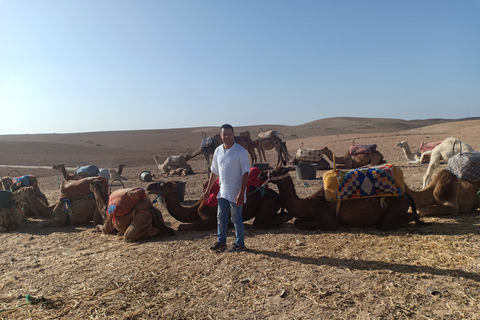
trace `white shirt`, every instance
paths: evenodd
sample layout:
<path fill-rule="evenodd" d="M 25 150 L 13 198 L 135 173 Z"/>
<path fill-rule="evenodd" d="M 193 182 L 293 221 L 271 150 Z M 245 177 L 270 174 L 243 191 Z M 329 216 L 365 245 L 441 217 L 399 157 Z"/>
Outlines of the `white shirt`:
<path fill-rule="evenodd" d="M 235 143 L 234 143 L 230 149 L 225 149 L 223 145 L 217 147 L 214 153 L 212 162 L 211 171 L 219 177 L 220 190 L 216 198 L 223 198 L 231 202 L 236 202 L 236 199 L 241 189 L 242 179 L 243 175 L 250 172 L 250 166 L 248 154 L 245 148 Z M 244 202 L 246 202 L 246 193 L 244 196 Z"/>

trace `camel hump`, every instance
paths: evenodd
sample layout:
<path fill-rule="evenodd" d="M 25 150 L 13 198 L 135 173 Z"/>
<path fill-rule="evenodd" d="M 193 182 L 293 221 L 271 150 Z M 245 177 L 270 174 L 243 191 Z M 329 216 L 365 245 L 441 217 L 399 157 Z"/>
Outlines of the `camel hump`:
<path fill-rule="evenodd" d="M 258 133 L 258 139 L 269 139 L 278 137 L 277 131 L 275 130 L 271 130 L 264 132 L 262 131 Z"/>

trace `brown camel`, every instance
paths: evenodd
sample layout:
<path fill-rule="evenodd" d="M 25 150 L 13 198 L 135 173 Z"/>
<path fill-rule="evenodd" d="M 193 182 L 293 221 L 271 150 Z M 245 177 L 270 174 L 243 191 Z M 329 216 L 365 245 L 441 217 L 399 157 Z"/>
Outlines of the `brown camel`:
<path fill-rule="evenodd" d="M 207 137 L 204 131 L 202 134 L 203 139 L 200 146 L 193 154 L 185 156 L 186 161 L 187 161 L 195 157 L 200 154 L 203 154 L 207 162 L 207 171 L 211 170 L 210 169 L 210 160 L 209 156 L 214 154 L 215 149 L 223 143 L 222 138 L 221 140 L 220 134 L 216 134 L 213 136 Z"/>
<path fill-rule="evenodd" d="M 149 238 L 157 235 L 174 234 L 173 230 L 165 225 L 160 211 L 154 207 L 143 189 L 139 188 L 128 188 L 116 190 L 107 198 L 102 190 L 102 185 L 100 181 L 94 181 L 91 185 L 91 189 L 95 197 L 98 207 L 106 213 L 108 208 L 112 207 L 112 214 L 109 213 L 103 224 L 96 225 L 97 230 L 106 234 L 110 234 L 114 233 L 114 229 L 118 230 L 118 235 L 124 237 L 124 241 L 132 242 L 142 238 Z M 118 203 L 119 212 L 115 207 Z"/>
<path fill-rule="evenodd" d="M 176 185 L 173 181 L 163 183 L 151 183 L 146 190 L 153 194 L 157 194 L 162 195 L 168 211 L 175 219 L 185 223 L 179 226 L 179 231 L 208 230 L 215 229 L 217 224 L 217 206 L 205 206 L 203 196 L 198 202 L 191 206 L 187 207 L 181 205 L 176 194 Z M 278 212 L 282 207 L 282 203 L 279 195 L 274 190 L 268 189 L 264 189 L 265 193 L 262 195 L 261 191 L 252 187 L 247 196 L 247 201 L 244 205 L 242 211 L 243 222 L 253 219 L 253 227 L 257 229 L 267 229 L 281 224 L 290 220 L 292 216 L 282 210 L 279 214 Z"/>
<path fill-rule="evenodd" d="M 90 177 L 72 181 L 63 181 L 60 190 L 61 194 L 59 199 L 53 207 L 53 218 L 42 221 L 39 223 L 39 227 L 65 226 L 68 223 L 72 225 L 88 223 L 92 221 L 95 226 L 102 223 L 105 218 L 105 211 L 99 210 L 94 196 L 91 192 L 90 187 L 91 183 L 98 180 L 103 186 L 103 192 L 108 194 L 108 179 L 100 176 L 98 177 Z"/>
<path fill-rule="evenodd" d="M 12 192 L 8 191 L 3 191 L 3 189 L 0 193 L 0 232 L 4 232 L 14 230 L 20 227 L 24 218 L 24 213 L 19 207 L 15 206 L 14 200 L 12 198 Z"/>
<path fill-rule="evenodd" d="M 297 194 L 288 168 L 282 167 L 278 167 L 269 173 L 265 170 L 259 175 L 259 180 L 264 181 L 268 180 L 277 185 L 284 204 L 287 211 L 297 218 L 295 222 L 295 226 L 300 229 L 307 230 L 335 230 L 337 226 L 350 227 L 368 227 L 375 226 L 381 230 L 387 230 L 396 228 L 408 222 L 415 221 L 420 224 L 419 216 L 416 214 L 415 204 L 405 194 L 398 197 L 390 197 L 357 199 L 342 201 L 337 215 L 336 210 L 337 203 L 326 200 L 323 186 L 312 195 L 306 198 L 299 198 Z M 408 213 L 411 205 L 414 213 Z"/>
<path fill-rule="evenodd" d="M 251 138 L 250 132 L 248 131 L 244 131 L 239 134 L 239 136 L 235 136 L 235 142 L 242 146 L 243 147 L 247 150 L 251 158 L 252 164 L 257 163 L 257 159 L 255 151 L 255 144 L 253 140 Z"/>
<path fill-rule="evenodd" d="M 275 136 L 276 137 L 255 140 L 254 143 L 255 148 L 257 148 L 259 156 L 260 163 L 266 163 L 265 150 L 270 150 L 274 149 L 277 153 L 277 166 L 282 164 L 285 165 L 290 161 L 291 157 L 288 152 L 286 145 L 286 142 L 282 142 L 282 140 Z"/>
<path fill-rule="evenodd" d="M 414 198 L 420 216 L 441 215 L 456 215 L 460 213 L 466 213 L 475 211 L 479 206 L 478 193 L 480 189 L 480 181 L 466 181 L 458 179 L 454 174 L 442 168 L 434 177 L 427 187 L 421 190 L 417 191 L 407 188 L 407 192 Z"/>
<path fill-rule="evenodd" d="M 31 186 L 25 187 L 11 193 L 11 198 L 19 208 L 21 208 L 27 217 L 38 217 L 46 219 L 53 217 L 53 210 L 54 206 L 49 206 L 46 198 L 44 194 L 39 191 L 38 188 Z"/>
<path fill-rule="evenodd" d="M 65 169 L 65 164 L 57 164 L 52 167 L 52 169 L 57 170 L 59 170 L 62 174 L 64 178 L 66 181 L 75 180 L 81 179 L 81 177 L 77 177 L 73 172 L 67 172 L 66 167 Z"/>
<path fill-rule="evenodd" d="M 333 152 L 326 147 L 321 150 L 329 159 L 333 163 L 334 163 L 343 169 L 352 169 L 361 167 L 366 165 L 375 166 L 379 164 L 384 162 L 383 156 L 380 152 L 376 151 L 370 153 L 351 155 L 347 152 L 345 156 L 341 157 L 334 156 Z"/>

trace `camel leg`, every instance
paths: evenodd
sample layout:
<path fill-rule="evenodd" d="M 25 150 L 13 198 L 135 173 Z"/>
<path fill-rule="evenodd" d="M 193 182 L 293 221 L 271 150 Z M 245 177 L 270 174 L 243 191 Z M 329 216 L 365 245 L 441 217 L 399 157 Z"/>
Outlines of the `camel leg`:
<path fill-rule="evenodd" d="M 96 230 L 100 232 L 103 232 L 103 234 L 112 234 L 114 233 L 114 229 L 113 224 L 111 219 L 106 219 L 104 223 L 105 224 L 99 224 L 96 226 Z"/>
<path fill-rule="evenodd" d="M 68 212 L 65 212 L 64 208 L 64 204 L 65 200 L 61 199 L 62 200 L 58 201 L 53 210 L 53 214 L 54 218 L 45 220 L 38 223 L 38 227 L 40 228 L 49 227 L 57 227 L 66 225 L 68 218 Z"/>
<path fill-rule="evenodd" d="M 137 240 L 141 238 L 145 238 L 154 236 L 160 233 L 159 229 L 152 226 L 153 219 L 150 212 L 146 213 L 142 210 L 143 211 L 136 211 L 134 214 L 133 219 L 130 225 L 126 230 L 124 234 L 124 240 L 128 242 L 132 242 Z"/>
<path fill-rule="evenodd" d="M 263 208 L 260 215 L 256 217 L 253 223 L 253 227 L 256 229 L 267 229 L 273 227 L 278 226 L 292 219 L 294 215 L 292 215 L 287 212 L 283 210 L 279 213 L 271 211 L 274 211 L 267 208 Z"/>
<path fill-rule="evenodd" d="M 441 155 L 438 153 L 432 153 L 432 155 L 426 172 L 424 176 L 423 177 L 423 188 L 424 188 L 430 183 L 433 172 L 439 163 L 441 159 Z"/>

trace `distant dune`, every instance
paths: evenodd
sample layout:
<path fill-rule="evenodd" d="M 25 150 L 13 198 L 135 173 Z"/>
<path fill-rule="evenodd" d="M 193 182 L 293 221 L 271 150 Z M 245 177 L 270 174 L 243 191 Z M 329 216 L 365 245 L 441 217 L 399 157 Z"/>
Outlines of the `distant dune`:
<path fill-rule="evenodd" d="M 106 167 L 113 166 L 123 163 L 127 165 L 141 165 L 152 163 L 152 154 L 159 154 L 162 158 L 171 153 L 176 155 L 190 153 L 199 148 L 202 138 L 202 131 L 207 135 L 212 135 L 220 131 L 215 127 L 196 127 L 189 128 L 125 131 L 94 132 L 63 134 L 35 134 L 13 135 L 0 135 L 0 147 L 1 153 L 0 164 L 11 164 L 49 166 L 58 163 L 63 163 L 69 166 L 76 166 L 80 162 L 93 163 Z M 253 139 L 261 129 L 266 130 L 275 129 L 283 141 L 296 141 L 303 139 L 322 136 L 362 134 L 371 134 L 401 132 L 409 130 L 417 130 L 416 134 L 422 134 L 421 130 L 436 130 L 440 132 L 448 132 L 448 123 L 454 128 L 459 128 L 458 122 L 479 120 L 480 118 L 411 120 L 351 117 L 337 117 L 317 120 L 297 126 L 290 126 L 269 124 L 239 127 L 235 128 L 236 133 L 245 130 L 250 130 Z"/>

